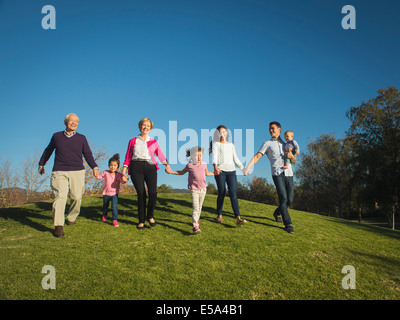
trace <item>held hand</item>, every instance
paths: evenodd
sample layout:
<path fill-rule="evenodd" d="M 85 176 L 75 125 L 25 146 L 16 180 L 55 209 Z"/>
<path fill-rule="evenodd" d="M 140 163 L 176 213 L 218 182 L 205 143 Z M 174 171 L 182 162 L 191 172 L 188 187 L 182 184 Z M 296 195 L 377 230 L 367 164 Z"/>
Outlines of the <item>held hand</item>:
<path fill-rule="evenodd" d="M 214 171 L 214 174 L 215 176 L 220 174 L 221 172 L 222 171 L 218 168 L 217 167 Z"/>
<path fill-rule="evenodd" d="M 93 174 L 96 178 L 99 174 L 99 171 L 96 167 L 93 171 Z"/>
<path fill-rule="evenodd" d="M 250 174 L 250 170 L 248 168 L 244 168 L 243 172 L 244 176 L 246 176 Z"/>
<path fill-rule="evenodd" d="M 165 171 L 167 174 L 171 174 L 171 170 L 172 171 L 169 164 L 167 164 L 165 170 Z"/>

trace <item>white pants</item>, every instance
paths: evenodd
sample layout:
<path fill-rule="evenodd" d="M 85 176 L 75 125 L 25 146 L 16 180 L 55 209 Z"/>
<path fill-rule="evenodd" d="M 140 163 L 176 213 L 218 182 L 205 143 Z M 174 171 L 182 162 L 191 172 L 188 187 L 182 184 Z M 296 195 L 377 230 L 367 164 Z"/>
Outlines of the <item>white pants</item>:
<path fill-rule="evenodd" d="M 67 218 L 71 222 L 75 221 L 80 212 L 81 202 L 85 187 L 85 170 L 81 170 L 79 171 L 53 171 L 52 173 L 51 184 L 55 197 L 52 210 L 54 223 L 54 226 L 63 226 L 65 219 L 65 209 L 68 196 L 71 201 Z"/>
<path fill-rule="evenodd" d="M 193 227 L 199 227 L 199 221 L 201 213 L 203 203 L 206 193 L 206 188 L 202 189 L 192 189 L 191 191 L 192 205 L 193 208 L 192 213 L 192 219 Z"/>

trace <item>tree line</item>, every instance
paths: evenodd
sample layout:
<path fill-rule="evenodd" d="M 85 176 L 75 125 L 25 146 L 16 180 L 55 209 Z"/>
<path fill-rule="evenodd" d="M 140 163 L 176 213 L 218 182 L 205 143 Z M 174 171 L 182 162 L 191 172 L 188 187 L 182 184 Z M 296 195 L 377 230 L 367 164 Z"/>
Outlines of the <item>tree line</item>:
<path fill-rule="evenodd" d="M 296 169 L 295 173 L 299 183 L 297 188 L 296 203 L 297 208 L 311 212 L 327 214 L 335 214 L 341 218 L 356 215 L 359 220 L 366 216 L 378 213 L 386 217 L 390 226 L 394 229 L 396 213 L 399 211 L 400 173 L 399 163 L 400 157 L 400 94 L 397 88 L 389 87 L 385 89 L 380 89 L 376 97 L 362 102 L 359 106 L 351 107 L 346 113 L 346 117 L 352 123 L 342 139 L 337 139 L 333 135 L 323 134 L 314 140 L 310 141 L 302 155 L 301 163 Z"/>

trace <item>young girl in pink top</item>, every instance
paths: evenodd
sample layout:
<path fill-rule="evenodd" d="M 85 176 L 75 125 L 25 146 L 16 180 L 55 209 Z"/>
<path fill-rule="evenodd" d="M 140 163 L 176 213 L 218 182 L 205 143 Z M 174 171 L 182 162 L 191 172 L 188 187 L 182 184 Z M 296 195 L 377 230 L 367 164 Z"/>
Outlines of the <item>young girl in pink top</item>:
<path fill-rule="evenodd" d="M 110 170 L 107 170 L 95 177 L 100 181 L 104 177 L 103 198 L 103 210 L 102 221 L 106 222 L 107 218 L 107 213 L 110 201 L 111 201 L 112 215 L 112 226 L 119 227 L 117 220 L 118 216 L 118 206 L 117 208 L 118 200 L 118 196 L 120 185 L 120 183 L 125 183 L 129 180 L 126 176 L 117 171 L 120 165 L 119 154 L 115 154 L 109 161 L 108 165 Z"/>
<path fill-rule="evenodd" d="M 188 182 L 188 187 L 190 191 L 192 199 L 192 207 L 193 205 L 192 215 L 193 233 L 196 234 L 201 232 L 199 225 L 199 220 L 203 203 L 206 193 L 206 176 L 212 176 L 215 174 L 213 172 L 209 172 L 206 164 L 201 162 L 204 149 L 200 147 L 194 147 L 189 151 L 188 149 L 187 155 L 191 160 L 182 171 L 170 171 L 169 173 L 177 175 L 182 175 L 189 171 Z"/>

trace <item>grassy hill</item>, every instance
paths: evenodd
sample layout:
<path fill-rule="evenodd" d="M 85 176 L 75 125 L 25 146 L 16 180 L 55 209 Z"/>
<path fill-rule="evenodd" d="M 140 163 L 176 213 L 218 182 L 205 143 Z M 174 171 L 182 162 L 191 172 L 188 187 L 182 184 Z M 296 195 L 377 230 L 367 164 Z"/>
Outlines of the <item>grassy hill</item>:
<path fill-rule="evenodd" d="M 201 235 L 191 235 L 191 194 L 160 194 L 155 215 L 157 223 L 155 229 L 148 226 L 142 231 L 137 230 L 136 196 L 121 195 L 119 206 L 119 228 L 112 227 L 110 222 L 105 223 L 100 221 L 102 201 L 101 196 L 85 197 L 76 225 L 64 227 L 65 238 L 54 238 L 51 214 L 51 202 L 42 202 L 0 210 L 0 257 L 2 265 L 0 269 L 0 299 L 103 299 L 107 300 L 120 299 L 236 300 L 335 299 L 400 299 L 400 232 L 294 210 L 290 210 L 295 229 L 295 234 L 289 234 L 283 230 L 283 225 L 274 221 L 272 214 L 275 207 L 262 204 L 239 200 L 242 215 L 249 223 L 241 227 L 236 227 L 229 200 L 226 198 L 224 224 L 216 224 L 215 219 L 216 196 L 207 194 L 200 221 Z M 56 290 L 44 290 L 41 285 L 43 277 L 42 268 L 47 265 L 53 265 L 56 271 Z M 342 289 L 342 280 L 345 275 L 341 272 L 344 265 L 352 265 L 356 270 L 356 289 Z"/>

